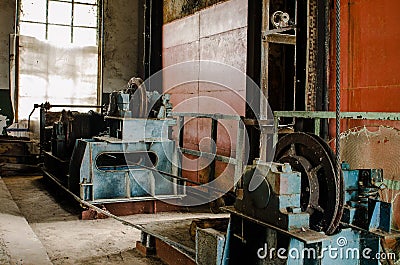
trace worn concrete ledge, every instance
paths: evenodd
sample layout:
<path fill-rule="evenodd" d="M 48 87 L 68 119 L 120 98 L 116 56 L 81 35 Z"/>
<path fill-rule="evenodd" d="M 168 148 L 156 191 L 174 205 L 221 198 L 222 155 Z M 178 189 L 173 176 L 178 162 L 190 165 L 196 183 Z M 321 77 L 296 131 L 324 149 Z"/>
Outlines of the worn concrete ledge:
<path fill-rule="evenodd" d="M 14 201 L 4 182 L 0 176 L 0 260 L 1 264 L 30 264 L 34 265 L 41 264 L 41 265 L 52 264 L 47 254 L 46 250 L 31 228 L 27 221 L 22 215 L 18 207 Z"/>

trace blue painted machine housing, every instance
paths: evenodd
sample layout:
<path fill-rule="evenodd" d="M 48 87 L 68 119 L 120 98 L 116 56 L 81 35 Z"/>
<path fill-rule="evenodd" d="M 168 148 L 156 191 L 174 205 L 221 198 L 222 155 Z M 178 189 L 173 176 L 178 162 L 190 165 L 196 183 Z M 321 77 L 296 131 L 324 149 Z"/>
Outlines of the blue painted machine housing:
<path fill-rule="evenodd" d="M 349 164 L 343 163 L 342 170 L 344 181 L 345 200 L 344 213 L 340 228 L 335 234 L 329 236 L 309 229 L 308 220 L 299 217 L 309 214 L 297 211 L 300 205 L 296 200 L 291 200 L 291 206 L 286 204 L 286 197 L 291 195 L 295 198 L 300 193 L 301 187 L 299 183 L 300 176 L 296 173 L 281 167 L 270 170 L 264 170 L 254 166 L 248 168 L 243 177 L 243 193 L 237 200 L 234 208 L 227 207 L 226 210 L 231 213 L 230 223 L 226 237 L 227 243 L 221 252 L 225 254 L 221 264 L 242 264 L 234 262 L 237 258 L 239 261 L 244 254 L 249 264 L 261 264 L 312 265 L 316 264 L 325 265 L 335 264 L 339 262 L 344 265 L 377 265 L 382 263 L 377 257 L 383 251 L 380 240 L 390 237 L 396 237 L 400 235 L 390 229 L 391 219 L 391 204 L 379 200 L 378 192 L 383 181 L 383 171 L 378 169 L 368 169 L 350 170 Z M 258 186 L 258 190 L 248 191 L 250 179 L 253 175 L 264 175 L 258 182 L 267 184 Z M 276 251 L 283 248 L 286 250 L 286 259 L 277 258 Z M 293 250 L 301 255 L 294 257 L 288 254 Z M 311 257 L 307 257 L 308 253 L 316 254 Z M 276 250 L 274 255 L 268 255 L 272 251 Z M 256 257 L 258 253 L 265 254 L 260 257 Z M 333 255 L 329 252 L 333 250 Z"/>
<path fill-rule="evenodd" d="M 170 119 L 154 120 L 118 118 L 114 117 L 110 120 L 123 124 L 125 130 L 129 127 L 129 132 L 123 133 L 121 139 L 115 137 L 105 136 L 92 139 L 78 139 L 71 158 L 68 181 L 68 188 L 82 199 L 95 203 L 102 203 L 126 201 L 137 201 L 161 199 L 173 199 L 182 198 L 185 191 L 175 178 L 160 174 L 156 170 L 172 174 L 177 164 L 173 161 L 176 157 L 176 148 L 175 141 L 168 139 L 168 126 L 176 122 Z M 156 169 L 152 170 L 141 167 L 141 165 Z M 107 161 L 106 156 L 110 157 L 111 165 Z M 134 157 L 135 161 L 129 161 L 130 157 Z M 158 127 L 158 133 L 154 132 Z"/>
<path fill-rule="evenodd" d="M 387 203 L 379 200 L 379 191 L 383 181 L 383 171 L 380 169 L 364 169 L 350 170 L 349 164 L 343 162 L 342 166 L 342 170 L 345 186 L 345 206 L 342 221 L 346 223 L 372 232 L 377 230 L 385 232 L 390 232 L 392 220 L 391 207 L 392 207 L 391 203 Z"/>

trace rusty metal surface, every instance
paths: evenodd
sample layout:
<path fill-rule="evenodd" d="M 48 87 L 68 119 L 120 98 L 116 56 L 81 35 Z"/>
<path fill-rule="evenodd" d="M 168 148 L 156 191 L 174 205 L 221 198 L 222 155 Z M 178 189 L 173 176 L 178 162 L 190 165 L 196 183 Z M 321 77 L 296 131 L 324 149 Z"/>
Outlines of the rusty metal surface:
<path fill-rule="evenodd" d="M 292 230 L 290 232 L 286 230 L 282 229 L 280 229 L 270 224 L 261 221 L 255 218 L 245 215 L 242 213 L 238 211 L 233 207 L 224 207 L 223 210 L 227 212 L 240 217 L 244 219 L 265 227 L 274 229 L 280 233 L 284 234 L 297 239 L 300 241 L 304 242 L 307 244 L 311 244 L 320 242 L 327 239 L 329 237 L 325 235 L 325 234 L 317 232 L 308 228 Z"/>
<path fill-rule="evenodd" d="M 153 247 L 147 247 L 143 244 L 142 243 L 141 241 L 137 241 L 136 244 L 136 250 L 143 255 L 147 257 L 148 256 L 154 256 L 155 252 L 154 254 L 155 251 Z"/>
<path fill-rule="evenodd" d="M 169 18 L 163 28 L 163 68 L 182 62 L 200 60 L 211 60 L 230 65 L 244 72 L 246 71 L 247 40 L 247 17 L 248 3 L 244 0 L 232 0 L 207 8 L 194 9 L 190 16 L 180 12 L 184 4 L 190 1 L 164 1 L 164 14 Z M 190 69 L 183 69 L 184 73 L 164 73 L 164 92 L 171 94 L 171 102 L 174 107 L 173 111 L 178 112 L 235 114 L 245 115 L 246 82 L 245 78 L 236 78 L 235 84 L 232 88 L 237 94 L 233 93 L 224 87 L 207 83 L 198 82 L 172 87 L 175 82 L 181 80 L 182 76 L 197 80 L 207 69 L 196 68 L 201 65 L 193 64 Z M 197 119 L 185 124 L 184 136 L 185 140 L 184 147 L 190 149 L 199 150 L 199 145 L 201 138 L 208 137 L 211 125 L 201 119 Z M 228 155 L 235 150 L 236 142 L 236 133 L 232 123 L 226 122 L 223 126 L 219 126 L 218 133 L 218 154 Z M 204 179 L 208 175 L 207 168 L 199 172 L 189 171 L 183 171 L 184 176 L 196 181 Z M 185 160 L 185 167 L 197 169 L 205 161 Z M 217 173 L 223 170 L 226 166 L 217 162 Z M 197 1 L 200 7 L 205 3 L 218 2 L 216 1 Z M 177 132 L 173 132 L 176 138 Z"/>
<path fill-rule="evenodd" d="M 189 230 L 190 237 L 192 241 L 195 241 L 196 237 L 196 231 L 198 228 L 203 229 L 211 228 L 215 229 L 219 231 L 226 232 L 228 227 L 229 219 L 227 218 L 208 218 L 204 219 L 194 219 L 191 224 Z"/>
<path fill-rule="evenodd" d="M 351 168 L 378 168 L 383 169 L 384 184 L 388 187 L 381 191 L 381 198 L 383 201 L 393 203 L 393 227 L 400 228 L 400 201 L 398 198 L 399 191 L 397 186 L 400 180 L 400 162 L 398 158 L 398 155 L 400 151 L 400 131 L 397 129 L 381 126 L 379 127 L 357 128 L 347 131 L 341 135 L 341 156 L 343 160 L 350 164 Z"/>
<path fill-rule="evenodd" d="M 248 7 L 247 0 L 230 0 L 229 2 L 223 3 L 216 5 L 204 10 L 200 11 L 201 20 L 200 21 L 200 38 L 211 36 L 236 29 L 247 27 L 248 21 Z"/>
<path fill-rule="evenodd" d="M 163 48 L 168 48 L 187 43 L 192 43 L 190 42 L 198 41 L 200 28 L 199 29 L 200 17 L 199 12 L 190 16 L 184 18 L 164 25 L 163 28 L 163 36 L 164 34 L 163 43 Z M 175 33 L 179 32 L 179 34 Z"/>
<path fill-rule="evenodd" d="M 181 208 L 174 205 L 175 201 L 171 200 L 171 204 L 161 201 L 144 201 L 140 202 L 122 203 L 106 204 L 105 207 L 109 212 L 118 216 L 124 216 L 141 213 L 148 214 L 154 213 L 169 212 L 175 212 L 181 210 Z"/>
<path fill-rule="evenodd" d="M 145 231 L 147 231 L 152 234 L 156 235 L 160 237 L 168 238 L 170 240 L 180 244 L 184 246 L 188 251 L 193 250 L 189 253 L 193 255 L 195 254 L 195 242 L 191 240 L 190 231 L 191 223 L 196 219 L 187 219 L 183 220 L 162 222 L 155 222 L 141 225 Z"/>
<path fill-rule="evenodd" d="M 179 19 L 195 13 L 200 10 L 208 7 L 217 3 L 226 1 L 228 0 L 165 0 L 163 7 L 164 19 L 164 23 L 168 23 L 177 19 Z"/>
<path fill-rule="evenodd" d="M 296 45 L 296 36 L 288 34 L 279 34 L 275 33 L 273 34 L 265 35 L 267 42 L 279 44 L 287 44 Z"/>
<path fill-rule="evenodd" d="M 317 27 L 317 14 L 318 16 L 317 7 L 317 0 L 309 0 L 308 29 L 308 38 L 307 61 L 307 70 L 306 79 L 307 77 L 306 86 L 306 111 L 313 111 L 317 110 L 316 107 L 317 80 L 317 40 L 318 36 Z"/>
<path fill-rule="evenodd" d="M 159 258 L 164 262 L 169 265 L 196 265 L 194 258 L 190 257 L 187 255 L 181 252 L 174 247 L 171 246 L 161 240 L 157 238 L 155 240 L 155 246 L 158 259 Z"/>
<path fill-rule="evenodd" d="M 351 1 L 341 0 L 341 15 L 342 32 L 341 36 L 342 84 L 342 111 L 376 111 L 391 112 L 400 111 L 400 107 L 396 99 L 400 98 L 400 76 L 398 72 L 400 65 L 400 50 L 398 46 L 400 39 L 400 29 L 397 25 L 398 10 L 400 10 L 400 2 L 396 0 L 368 1 L 358 0 Z M 341 123 L 344 130 L 361 125 L 383 124 L 400 128 L 400 122 L 385 122 L 349 121 Z M 331 48 L 331 85 L 334 84 L 334 48 Z M 334 97 L 335 87 L 332 85 L 330 91 L 330 109 L 333 110 L 335 102 Z M 332 40 L 334 40 L 334 31 L 332 30 Z M 334 134 L 331 125 L 331 137 Z"/>
<path fill-rule="evenodd" d="M 337 177 L 335 173 L 334 155 L 328 145 L 322 139 L 317 136 L 303 133 L 295 133 L 284 136 L 278 143 L 276 149 L 275 161 L 282 163 L 288 163 L 292 165 L 293 169 L 302 173 L 302 188 L 301 201 L 303 210 L 307 210 L 310 214 L 310 224 L 311 228 L 317 231 L 323 231 L 329 234 L 333 234 L 338 228 L 343 211 L 343 200 L 344 196 L 343 189 L 343 179 L 341 176 Z"/>
<path fill-rule="evenodd" d="M 240 70 L 245 73 L 246 69 L 247 39 L 247 28 L 242 28 L 224 32 L 216 35 L 205 37 L 200 39 L 200 60 L 211 60 L 227 64 L 236 68 Z M 213 23 L 223 23 L 221 20 L 217 20 Z M 244 91 L 245 87 L 242 88 Z"/>

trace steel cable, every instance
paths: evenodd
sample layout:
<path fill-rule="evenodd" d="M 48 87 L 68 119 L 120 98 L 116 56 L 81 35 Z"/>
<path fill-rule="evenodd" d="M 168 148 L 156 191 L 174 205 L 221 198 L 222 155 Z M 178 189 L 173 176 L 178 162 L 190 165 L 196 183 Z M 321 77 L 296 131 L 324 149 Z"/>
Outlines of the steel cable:
<path fill-rule="evenodd" d="M 338 178 L 340 176 L 341 172 L 340 146 L 340 139 L 341 125 L 340 123 L 341 115 L 341 67 L 340 52 L 341 46 L 340 41 L 341 43 L 341 38 L 340 34 L 341 32 L 340 11 L 340 0 L 336 0 L 336 162 Z"/>

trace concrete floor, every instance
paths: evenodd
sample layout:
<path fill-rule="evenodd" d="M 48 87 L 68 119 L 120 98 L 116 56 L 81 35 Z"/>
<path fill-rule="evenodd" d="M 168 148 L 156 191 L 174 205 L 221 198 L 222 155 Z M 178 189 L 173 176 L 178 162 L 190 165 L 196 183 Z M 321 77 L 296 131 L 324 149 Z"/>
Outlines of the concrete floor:
<path fill-rule="evenodd" d="M 42 177 L 7 177 L 0 180 L 0 264 L 117 264 L 160 265 L 164 263 L 154 258 L 143 258 L 135 249 L 136 241 L 140 240 L 141 231 L 125 225 L 113 219 L 83 221 L 79 219 L 79 209 L 61 194 L 57 194 L 52 187 L 44 183 Z M 218 217 L 217 215 L 206 213 L 163 213 L 154 215 L 134 215 L 123 218 L 135 224 L 143 224 L 160 221 L 178 220 L 196 218 Z"/>

